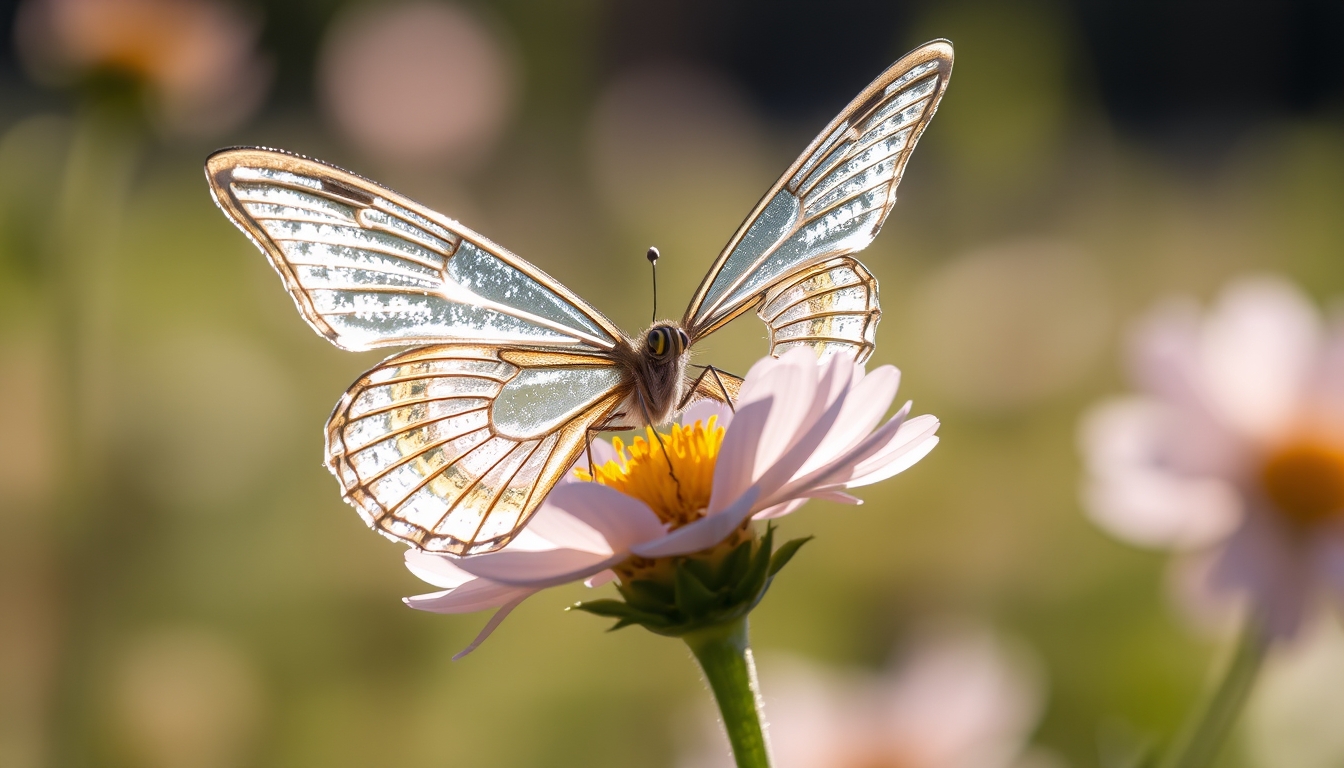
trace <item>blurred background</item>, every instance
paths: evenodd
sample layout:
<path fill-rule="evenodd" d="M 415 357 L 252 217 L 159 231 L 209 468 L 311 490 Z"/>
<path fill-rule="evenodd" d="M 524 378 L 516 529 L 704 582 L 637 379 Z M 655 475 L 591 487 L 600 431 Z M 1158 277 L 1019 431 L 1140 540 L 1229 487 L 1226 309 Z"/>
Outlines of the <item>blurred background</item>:
<path fill-rule="evenodd" d="M 1078 504 L 1077 417 L 1092 401 L 1125 388 L 1118 352 L 1127 319 L 1174 290 L 1207 298 L 1231 276 L 1269 271 L 1290 277 L 1324 303 L 1344 290 L 1344 6 L 1330 2 L 906 2 L 858 0 L 392 2 L 168 0 L 34 0 L 0 5 L 0 766 L 669 766 L 688 763 L 713 719 L 692 659 L 681 644 L 560 610 L 586 593 L 576 585 L 528 600 L 474 656 L 451 662 L 487 617 L 417 614 L 398 598 L 430 590 L 401 567 L 401 548 L 367 531 L 322 465 L 322 423 L 347 384 L 382 355 L 342 353 L 306 328 L 265 260 L 211 203 L 201 168 L 211 149 L 244 143 L 286 148 L 351 168 L 461 220 L 549 272 L 633 332 L 645 325 L 650 304 L 645 248 L 661 248 L 661 308 L 677 316 L 713 257 L 763 192 L 852 94 L 909 48 L 934 37 L 951 38 L 958 55 L 949 93 L 913 158 L 884 233 L 861 257 L 881 281 L 884 316 L 874 363 L 900 366 L 905 396 L 942 419 L 943 444 L 909 473 L 864 491 L 857 509 L 816 502 L 781 526 L 788 537 L 816 534 L 753 617 L 754 643 L 765 671 L 803 662 L 857 676 L 889 670 L 930 626 L 969 625 L 1000 638 L 1034 692 L 1021 706 L 1022 766 L 1119 766 L 1146 743 L 1168 739 L 1203 687 L 1223 643 L 1175 612 L 1166 557 L 1116 543 L 1087 523 Z M 1344 752 L 1291 714 L 1295 701 L 1329 712 L 1344 683 L 1344 640 L 1327 635 L 1276 657 L 1222 765 L 1344 765 Z M 739 373 L 767 349 L 762 326 L 746 317 L 708 341 L 702 357 Z"/>

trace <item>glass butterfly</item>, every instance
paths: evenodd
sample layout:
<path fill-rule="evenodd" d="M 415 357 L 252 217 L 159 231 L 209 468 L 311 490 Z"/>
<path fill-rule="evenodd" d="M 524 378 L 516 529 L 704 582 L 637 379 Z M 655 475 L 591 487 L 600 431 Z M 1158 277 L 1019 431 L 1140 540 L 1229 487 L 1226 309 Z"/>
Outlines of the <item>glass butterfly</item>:
<path fill-rule="evenodd" d="M 687 373 L 692 345 L 752 307 L 769 328 L 771 354 L 806 346 L 822 355 L 847 351 L 861 361 L 871 355 L 879 312 L 876 280 L 852 255 L 872 242 L 891 208 L 906 162 L 947 86 L 954 56 L 950 43 L 938 40 L 913 50 L 874 80 L 832 121 L 768 191 L 718 256 L 679 322 L 661 321 L 634 338 L 536 267 L 454 221 L 353 173 L 291 153 L 261 148 L 224 149 L 209 157 L 205 167 L 215 202 L 268 257 L 308 324 L 347 351 L 418 344 L 385 360 L 360 377 L 341 398 L 326 426 L 326 463 L 367 524 L 384 535 L 425 551 L 465 555 L 498 549 L 512 539 L 579 456 L 591 431 L 666 423 L 695 398 L 733 399 L 742 380 L 719 371 L 693 379 Z"/>

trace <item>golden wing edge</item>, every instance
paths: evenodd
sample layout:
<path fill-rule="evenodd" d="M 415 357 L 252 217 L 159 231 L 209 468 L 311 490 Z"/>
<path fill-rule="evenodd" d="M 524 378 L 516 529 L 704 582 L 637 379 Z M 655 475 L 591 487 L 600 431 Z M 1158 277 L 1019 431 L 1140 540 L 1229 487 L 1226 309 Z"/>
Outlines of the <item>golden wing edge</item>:
<path fill-rule="evenodd" d="M 680 323 L 691 336 L 693 342 L 712 333 L 760 303 L 773 284 L 791 278 L 794 272 L 785 272 L 775 281 L 762 287 L 753 299 L 742 302 L 731 311 L 707 326 L 699 327 L 694 322 L 708 292 L 734 250 L 772 200 L 784 188 L 803 165 L 842 124 L 882 96 L 886 87 L 906 72 L 928 61 L 937 60 L 939 81 L 936 91 L 930 95 L 930 107 L 912 131 L 910 142 L 911 151 L 936 112 L 950 79 L 954 56 L 952 42 L 941 38 L 930 41 L 911 50 L 882 72 L 862 90 L 825 126 L 771 187 L 765 192 L 712 264 L 693 296 Z M 904 169 L 903 164 L 896 174 L 891 192 L 899 182 Z M 879 227 L 885 220 L 885 212 L 878 222 Z M 885 206 L 889 210 L 891 202 L 890 198 Z"/>
<path fill-rule="evenodd" d="M 435 339 L 389 337 L 373 344 L 352 346 L 342 344 L 336 331 L 321 317 L 291 268 L 283 250 L 242 206 L 229 186 L 233 169 L 242 166 L 262 167 L 317 178 L 323 181 L 324 192 L 345 197 L 348 203 L 369 206 L 373 205 L 372 195 L 376 195 L 422 216 L 499 259 L 536 281 L 584 314 L 611 338 L 613 347 L 628 339 L 627 335 L 600 311 L 548 274 L 500 245 L 458 222 L 377 182 L 324 161 L 285 150 L 257 146 L 218 149 L 207 157 L 205 171 L 212 197 L 216 204 L 266 257 L 281 278 L 300 313 L 314 330 L 340 348 L 350 351 L 364 351 L 379 347 L 451 343 L 461 343 L 461 339 Z M 336 186 L 327 190 L 328 179 Z"/>
<path fill-rule="evenodd" d="M 553 434 L 559 435 L 530 489 L 516 521 L 507 533 L 484 541 L 460 540 L 450 546 L 426 547 L 421 545 L 428 538 L 439 538 L 430 530 L 418 526 L 421 534 L 415 538 L 401 535 L 389 527 L 396 520 L 413 526 L 395 515 L 406 500 L 389 510 L 375 498 L 350 461 L 351 451 L 345 441 L 344 429 L 351 421 L 349 410 L 364 389 L 382 382 L 373 381 L 373 374 L 390 366 L 444 358 L 452 354 L 476 359 L 504 361 L 522 369 L 531 367 L 615 365 L 610 358 L 600 355 L 559 351 L 554 349 L 486 344 L 435 344 L 411 349 L 390 356 L 361 375 L 340 398 L 327 422 L 325 432 L 325 465 L 342 487 L 342 499 L 352 506 L 369 528 L 389 539 L 426 552 L 456 556 L 474 555 L 497 550 L 505 546 L 524 528 L 550 491 L 573 465 L 585 448 L 585 433 L 609 418 L 629 395 L 633 385 L 625 384 L 613 388 L 599 399 L 553 429 L 522 439 L 543 441 Z M 493 499 L 482 515 L 477 532 L 483 527 L 506 485 Z M 491 424 L 491 436 L 500 436 Z"/>
<path fill-rule="evenodd" d="M 879 302 L 878 280 L 860 261 L 852 256 L 841 256 L 812 265 L 772 284 L 758 304 L 758 315 L 770 331 L 770 354 L 777 357 L 780 346 L 808 344 L 820 352 L 826 344 L 850 346 L 855 349 L 855 362 L 862 364 L 870 358 L 875 349 L 875 333 L 882 314 Z M 823 294 L 833 293 L 861 286 L 865 292 L 864 307 L 849 309 L 824 309 L 814 312 L 803 312 L 782 322 L 777 322 L 790 310 L 816 300 Z M 839 269 L 848 269 L 854 273 L 857 282 L 822 286 L 813 291 L 803 287 L 806 282 Z M 823 331 L 841 317 L 863 317 L 862 326 L 858 334 L 859 340 L 839 334 L 829 335 Z M 814 329 L 811 334 L 779 338 L 779 329 L 810 323 Z M 797 287 L 803 295 L 782 306 L 773 306 L 779 299 Z M 814 330 L 819 320 L 822 331 Z"/>

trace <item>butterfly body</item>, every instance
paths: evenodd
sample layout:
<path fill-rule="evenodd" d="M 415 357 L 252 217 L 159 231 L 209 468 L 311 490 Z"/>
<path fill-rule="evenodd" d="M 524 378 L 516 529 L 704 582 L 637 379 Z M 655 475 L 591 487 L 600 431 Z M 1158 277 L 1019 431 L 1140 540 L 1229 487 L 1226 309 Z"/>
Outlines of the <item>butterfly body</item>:
<path fill-rule="evenodd" d="M 733 400 L 742 380 L 712 368 L 693 380 L 687 374 L 693 344 L 752 308 L 766 324 L 772 355 L 799 347 L 866 360 L 873 350 L 879 313 L 876 278 L 852 255 L 872 242 L 895 201 L 895 190 L 916 142 L 935 112 L 951 73 L 952 48 L 938 40 L 912 51 L 876 78 L 824 129 L 765 195 L 720 253 L 679 321 L 658 321 L 635 338 L 622 331 L 599 311 L 533 265 L 459 223 L 357 174 L 292 153 L 262 148 L 223 149 L 207 158 L 206 173 L 215 202 L 269 259 L 302 316 L 314 330 L 345 350 L 408 346 L 361 376 L 341 398 L 326 426 L 326 463 L 365 522 L 383 535 L 427 551 L 463 555 L 500 549 L 517 535 L 553 485 L 569 470 L 593 430 L 665 424 L 694 399 Z"/>

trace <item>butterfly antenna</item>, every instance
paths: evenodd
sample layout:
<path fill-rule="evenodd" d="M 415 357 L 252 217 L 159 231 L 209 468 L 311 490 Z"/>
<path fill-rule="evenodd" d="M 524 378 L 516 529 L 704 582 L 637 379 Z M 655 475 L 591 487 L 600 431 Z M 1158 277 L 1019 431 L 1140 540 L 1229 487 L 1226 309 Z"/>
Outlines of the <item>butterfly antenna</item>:
<path fill-rule="evenodd" d="M 656 265 L 660 255 L 659 250 L 655 247 L 650 247 L 647 252 L 646 257 L 651 265 L 653 294 L 653 310 L 651 322 L 657 322 L 657 290 Z"/>

